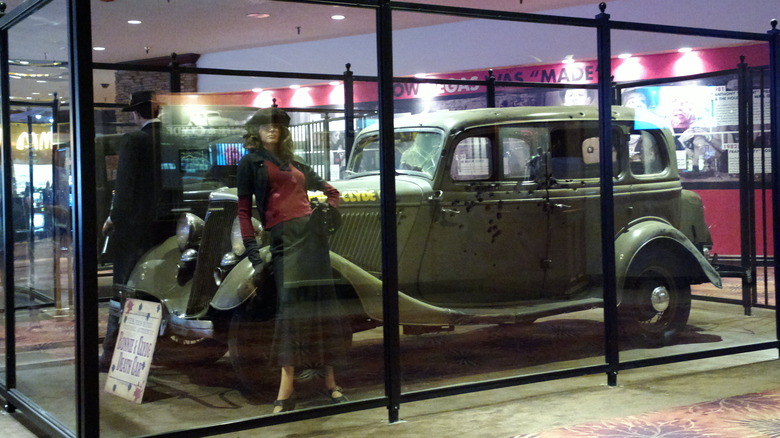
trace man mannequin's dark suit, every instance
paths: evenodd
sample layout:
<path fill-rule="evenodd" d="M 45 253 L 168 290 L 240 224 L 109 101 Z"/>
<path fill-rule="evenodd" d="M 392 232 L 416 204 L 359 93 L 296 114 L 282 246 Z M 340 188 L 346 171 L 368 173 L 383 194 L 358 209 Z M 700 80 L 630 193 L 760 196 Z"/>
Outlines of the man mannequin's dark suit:
<path fill-rule="evenodd" d="M 151 91 L 133 93 L 130 105 L 122 110 L 134 114 L 134 119 L 141 129 L 123 135 L 119 143 L 117 175 L 110 215 L 103 227 L 104 234 L 110 234 L 114 251 L 113 277 L 114 295 L 110 302 L 107 329 L 100 361 L 100 371 L 108 371 L 117 337 L 122 306 L 122 298 L 120 291 L 127 282 L 135 266 L 146 251 L 175 233 L 175 221 L 160 213 L 171 206 L 163 200 L 160 164 L 160 146 L 161 122 L 156 118 L 157 112 Z"/>
<path fill-rule="evenodd" d="M 154 236 L 150 231 L 156 215 L 157 194 L 160 189 L 159 172 L 155 172 L 159 166 L 159 139 L 161 124 L 157 119 L 147 123 L 141 130 L 125 134 L 120 141 L 118 167 L 111 213 L 114 230 L 111 238 L 122 247 L 115 251 L 114 264 L 114 284 L 125 284 L 138 259 L 154 244 Z"/>

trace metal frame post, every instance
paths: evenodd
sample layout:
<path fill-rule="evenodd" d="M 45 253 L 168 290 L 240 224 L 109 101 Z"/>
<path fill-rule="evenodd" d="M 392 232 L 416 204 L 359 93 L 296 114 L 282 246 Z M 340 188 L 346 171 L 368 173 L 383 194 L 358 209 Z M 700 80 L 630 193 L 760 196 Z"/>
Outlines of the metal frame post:
<path fill-rule="evenodd" d="M 611 117 L 613 96 L 611 70 L 611 40 L 610 15 L 605 13 L 606 3 L 599 3 L 601 13 L 596 16 L 597 22 L 598 95 L 600 142 L 600 167 L 601 175 L 600 188 L 602 259 L 602 267 L 605 331 L 605 354 L 608 367 L 607 376 L 609 386 L 616 386 L 619 366 L 619 339 L 617 315 L 617 299 L 614 234 L 614 212 L 612 146 L 612 121 Z"/>
<path fill-rule="evenodd" d="M 13 170 L 12 142 L 10 129 L 2 129 L 2 167 L 3 171 L 2 186 L 3 197 L 2 202 L 4 242 L 3 267 L 3 289 L 5 293 L 5 352 L 5 385 L 7 389 L 16 388 L 16 336 L 15 329 L 16 321 L 14 285 L 15 284 L 14 261 L 13 186 L 12 180 Z M 0 32 L 0 118 L 3 127 L 10 127 L 10 96 L 8 30 L 3 28 Z M 15 412 L 15 406 L 7 400 L 4 407 L 7 412 Z M 1 12 L 5 15 L 5 6 Z"/>
<path fill-rule="evenodd" d="M 740 217 L 741 267 L 747 272 L 754 273 L 755 235 L 755 216 L 753 155 L 751 135 L 749 115 L 748 111 L 752 106 L 752 89 L 744 56 L 741 56 L 738 66 L 738 91 L 739 155 L 740 187 L 739 191 Z M 754 283 L 754 276 L 742 275 L 742 301 L 744 314 L 749 317 L 752 313 L 752 298 L 751 287 Z"/>
<path fill-rule="evenodd" d="M 69 59 L 71 70 L 70 90 L 72 98 L 72 122 L 73 190 L 75 202 L 72 213 L 74 253 L 74 288 L 77 292 L 75 299 L 76 337 L 76 418 L 78 436 L 86 437 L 99 436 L 99 423 L 98 334 L 97 247 L 96 218 L 95 161 L 93 96 L 91 20 L 90 2 L 68 0 L 69 44 Z"/>
<path fill-rule="evenodd" d="M 180 68 L 176 53 L 171 53 L 170 85 L 170 92 L 181 92 L 181 75 Z"/>
<path fill-rule="evenodd" d="M 381 0 L 377 13 L 377 43 L 379 105 L 380 165 L 381 220 L 382 238 L 382 278 L 384 330 L 385 387 L 388 400 L 388 419 L 390 423 L 399 422 L 400 400 L 400 350 L 398 282 L 395 171 L 393 70 L 392 19 L 392 9 L 390 0 Z"/>
<path fill-rule="evenodd" d="M 344 89 L 344 113 L 345 135 L 344 143 L 345 155 L 344 160 L 348 159 L 351 154 L 352 144 L 354 141 L 355 135 L 354 116 L 355 118 L 354 95 L 354 74 L 350 69 L 352 64 L 348 63 L 345 66 L 346 68 L 343 81 Z"/>
<path fill-rule="evenodd" d="M 496 78 L 494 74 L 494 70 L 490 68 L 488 72 L 487 83 L 487 92 L 486 96 L 487 100 L 487 108 L 496 108 Z"/>
<path fill-rule="evenodd" d="M 780 155 L 779 151 L 780 143 L 780 32 L 777 28 L 778 20 L 774 19 L 770 21 L 772 29 L 768 33 L 770 37 L 769 48 L 770 56 L 769 60 L 770 74 L 770 129 L 771 137 L 770 141 L 772 178 L 771 179 L 773 212 L 772 213 L 772 225 L 775 238 L 773 244 L 773 260 L 775 283 L 777 284 L 780 274 L 780 263 L 778 255 L 780 251 L 780 239 L 776 238 L 780 235 L 780 223 L 778 219 L 777 210 L 780 205 L 780 178 L 778 178 L 778 169 L 780 169 Z M 776 331 L 776 340 L 780 340 L 780 313 L 776 304 L 775 309 Z"/>

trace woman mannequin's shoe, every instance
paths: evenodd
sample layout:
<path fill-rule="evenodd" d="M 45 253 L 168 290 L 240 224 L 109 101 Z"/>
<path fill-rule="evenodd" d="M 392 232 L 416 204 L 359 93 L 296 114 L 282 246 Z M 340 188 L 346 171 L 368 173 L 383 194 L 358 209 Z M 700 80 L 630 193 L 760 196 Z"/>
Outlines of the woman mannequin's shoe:
<path fill-rule="evenodd" d="M 343 403 L 348 401 L 347 397 L 343 393 L 343 389 L 338 386 L 333 387 L 327 390 L 328 395 L 334 404 L 338 404 Z M 339 393 L 341 395 L 336 396 L 335 393 Z"/>
<path fill-rule="evenodd" d="M 272 413 L 276 413 L 285 412 L 291 411 L 295 409 L 295 401 L 292 396 L 287 399 L 281 400 L 275 400 L 273 403 L 273 409 Z"/>

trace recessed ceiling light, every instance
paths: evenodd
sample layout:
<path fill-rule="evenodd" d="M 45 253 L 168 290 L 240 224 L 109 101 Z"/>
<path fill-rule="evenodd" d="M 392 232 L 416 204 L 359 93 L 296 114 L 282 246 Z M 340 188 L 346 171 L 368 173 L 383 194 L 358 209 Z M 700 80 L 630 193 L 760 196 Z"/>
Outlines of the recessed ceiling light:
<path fill-rule="evenodd" d="M 574 62 L 573 55 L 567 55 L 562 61 L 562 63 L 567 64 L 573 63 Z"/>
<path fill-rule="evenodd" d="M 127 23 L 130 24 L 142 24 L 142 21 L 138 20 L 128 20 Z"/>
<path fill-rule="evenodd" d="M 292 89 L 299 89 L 302 87 L 299 85 L 290 85 L 289 88 Z"/>
<path fill-rule="evenodd" d="M 266 13 L 248 13 L 247 16 L 248 17 L 252 18 L 261 19 L 270 17 L 270 14 Z"/>
<path fill-rule="evenodd" d="M 103 51 L 107 49 L 104 47 L 97 46 L 92 48 L 94 49 L 92 50 L 99 51 Z"/>
<path fill-rule="evenodd" d="M 630 53 L 621 53 L 623 54 L 619 54 L 618 57 L 620 59 L 627 59 L 632 57 L 632 54 Z"/>
<path fill-rule="evenodd" d="M 344 15 L 338 14 L 336 14 L 331 16 L 331 19 L 336 20 L 344 20 L 346 17 Z"/>
<path fill-rule="evenodd" d="M 263 88 L 254 88 L 253 87 L 252 92 L 259 93 L 263 91 Z"/>
<path fill-rule="evenodd" d="M 679 48 L 678 51 L 680 53 L 687 53 L 692 51 L 692 48 L 688 47 L 682 47 L 684 48 Z"/>

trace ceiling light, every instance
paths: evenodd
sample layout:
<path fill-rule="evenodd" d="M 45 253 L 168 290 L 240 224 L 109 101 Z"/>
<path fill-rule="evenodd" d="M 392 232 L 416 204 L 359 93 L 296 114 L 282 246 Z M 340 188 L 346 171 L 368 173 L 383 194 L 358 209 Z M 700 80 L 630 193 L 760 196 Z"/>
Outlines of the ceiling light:
<path fill-rule="evenodd" d="M 250 91 L 257 93 L 259 93 L 263 91 L 263 88 L 254 88 Z"/>
<path fill-rule="evenodd" d="M 413 77 L 422 79 L 427 78 L 427 74 L 425 73 L 418 73 L 413 75 L 415 76 Z"/>
<path fill-rule="evenodd" d="M 679 48 L 678 51 L 680 53 L 687 53 L 692 51 L 693 49 L 689 47 L 682 47 L 684 48 Z"/>
<path fill-rule="evenodd" d="M 92 48 L 94 49 L 92 50 L 99 51 L 103 51 L 107 49 L 104 47 L 97 46 Z"/>
<path fill-rule="evenodd" d="M 136 25 L 138 24 L 142 24 L 142 21 L 138 20 L 128 20 L 127 22 L 128 24 L 132 24 Z"/>
<path fill-rule="evenodd" d="M 630 53 L 622 53 L 624 54 L 619 54 L 618 57 L 620 59 L 627 59 L 632 57 L 632 54 Z"/>
<path fill-rule="evenodd" d="M 302 87 L 299 85 L 290 85 L 289 88 L 292 89 L 298 89 Z"/>
<path fill-rule="evenodd" d="M 247 16 L 248 17 L 252 18 L 261 19 L 270 17 L 270 14 L 266 13 L 248 13 Z"/>
<path fill-rule="evenodd" d="M 331 19 L 336 20 L 344 20 L 346 17 L 344 15 L 336 14 L 331 16 Z"/>
<path fill-rule="evenodd" d="M 562 63 L 566 64 L 570 64 L 574 62 L 573 55 L 567 55 L 562 61 Z"/>

